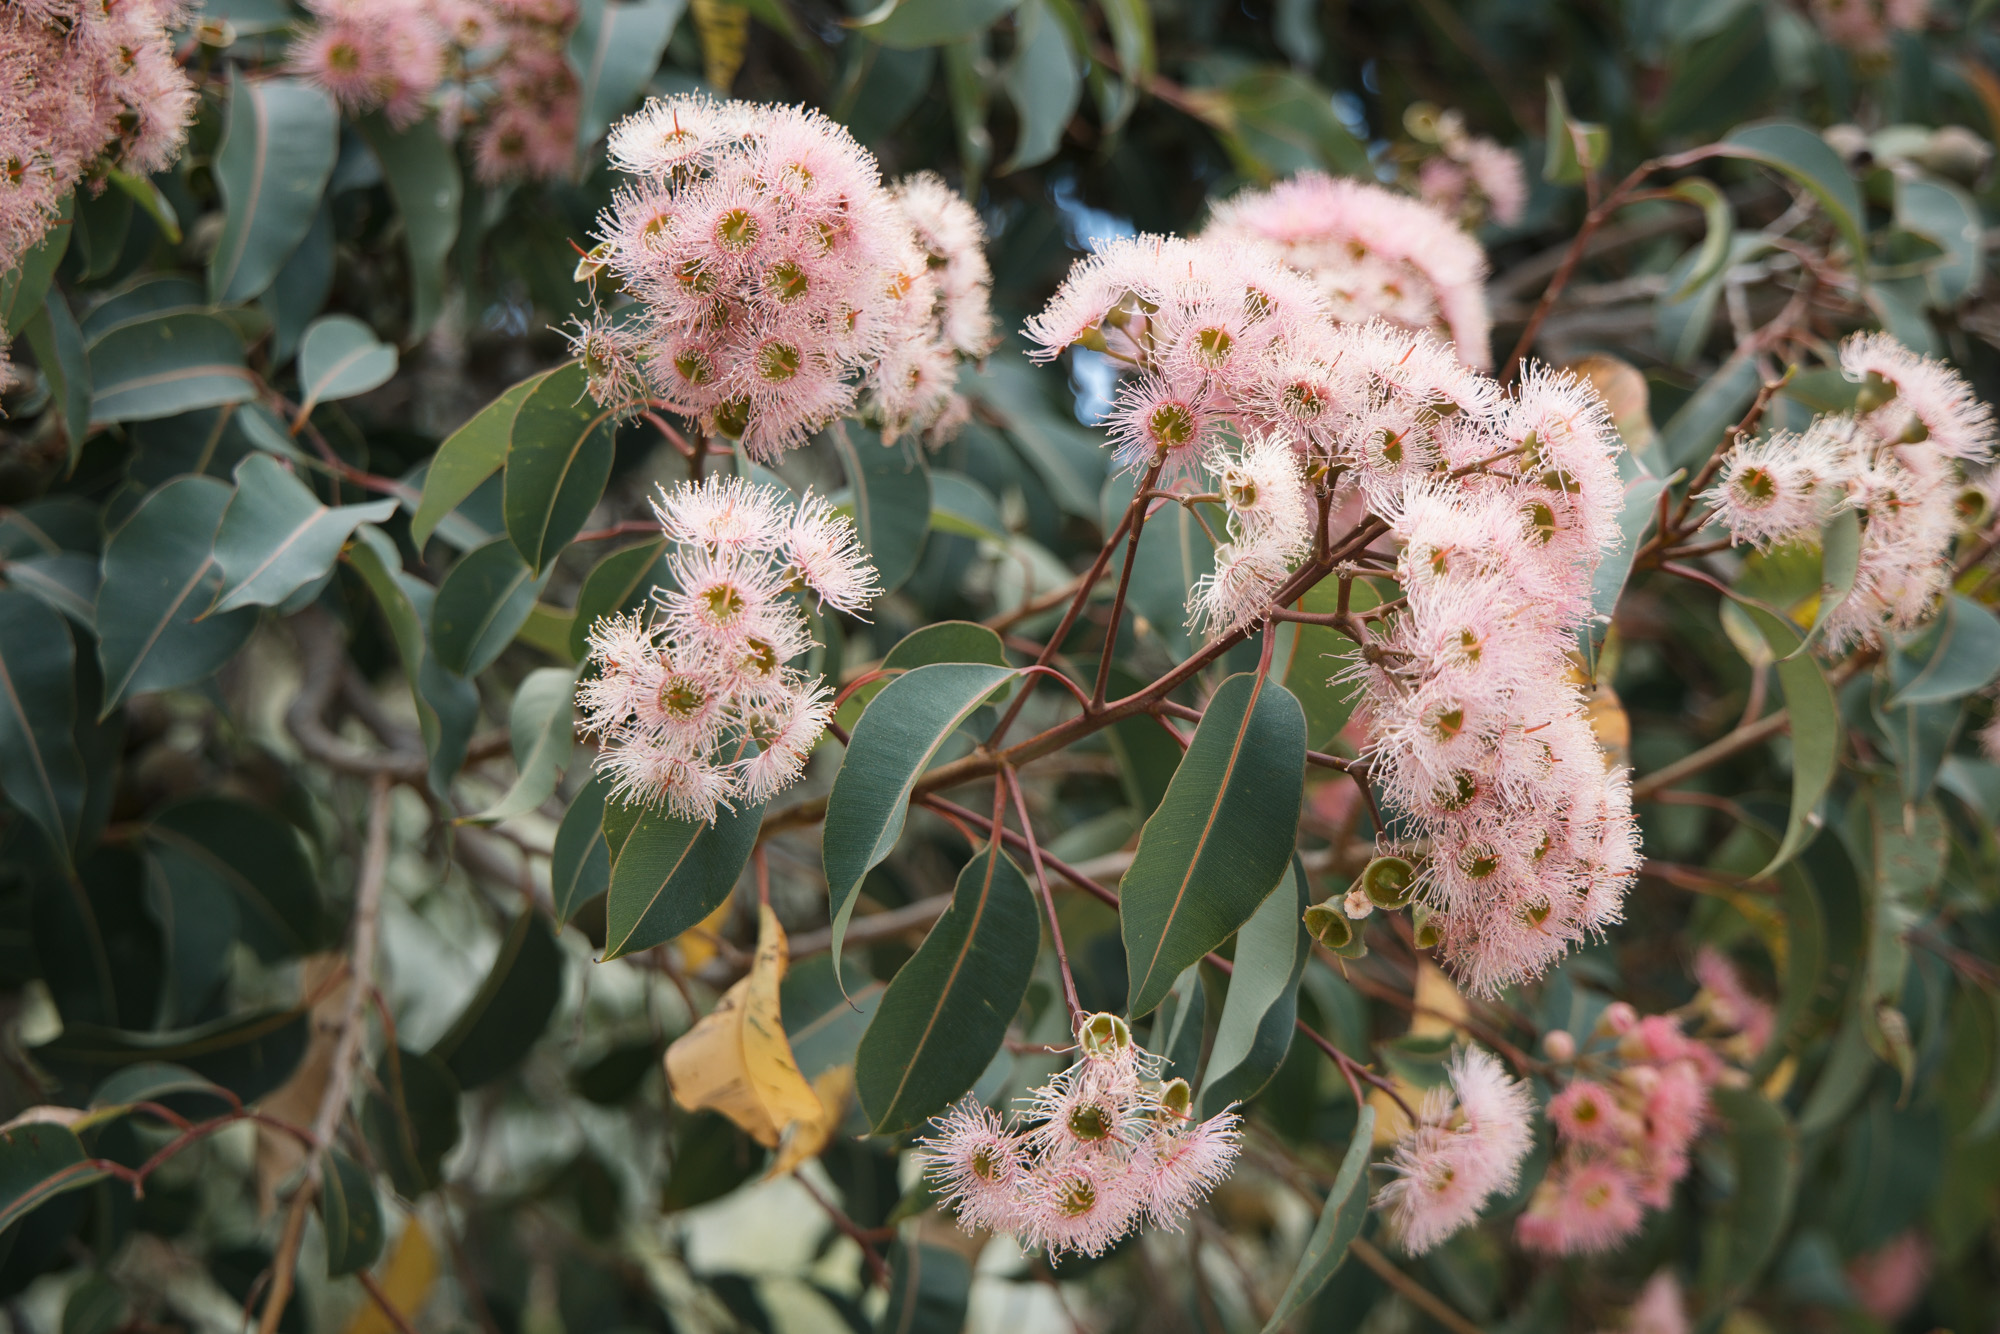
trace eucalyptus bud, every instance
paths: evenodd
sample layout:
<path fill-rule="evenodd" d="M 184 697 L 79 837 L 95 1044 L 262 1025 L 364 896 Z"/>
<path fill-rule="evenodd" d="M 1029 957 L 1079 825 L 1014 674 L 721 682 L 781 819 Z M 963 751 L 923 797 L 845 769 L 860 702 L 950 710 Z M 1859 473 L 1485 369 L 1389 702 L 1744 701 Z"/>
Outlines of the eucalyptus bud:
<path fill-rule="evenodd" d="M 1402 908 L 1410 902 L 1416 875 L 1415 867 L 1406 859 L 1395 856 L 1379 856 L 1370 861 L 1360 877 L 1360 886 L 1376 907 L 1389 910 Z"/>
<path fill-rule="evenodd" d="M 1416 947 L 1426 949 L 1434 948 L 1441 942 L 1442 934 L 1437 914 L 1422 903 L 1412 908 L 1413 941 Z"/>
<path fill-rule="evenodd" d="M 1324 903 L 1313 905 L 1306 910 L 1303 920 L 1309 932 L 1317 942 L 1329 949 L 1337 951 L 1349 945 L 1355 936 L 1353 923 L 1337 900 L 1330 900 Z"/>

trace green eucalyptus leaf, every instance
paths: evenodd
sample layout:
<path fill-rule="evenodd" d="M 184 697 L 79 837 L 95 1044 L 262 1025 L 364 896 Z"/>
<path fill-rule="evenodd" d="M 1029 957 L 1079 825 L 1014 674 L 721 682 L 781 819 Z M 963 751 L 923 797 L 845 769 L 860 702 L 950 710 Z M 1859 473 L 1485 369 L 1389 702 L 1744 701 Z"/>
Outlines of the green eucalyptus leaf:
<path fill-rule="evenodd" d="M 196 868 L 232 898 L 241 923 L 240 937 L 267 963 L 306 954 L 325 943 L 326 929 L 312 865 L 296 829 L 260 807 L 219 795 L 196 795 L 159 811 L 145 828 L 157 855 L 178 857 Z"/>
<path fill-rule="evenodd" d="M 1304 867 L 1295 856 L 1285 877 L 1238 931 L 1230 984 L 1198 1097 L 1198 1116 L 1204 1119 L 1256 1096 L 1272 1079 L 1290 1048 L 1295 1028 L 1299 985 L 1312 950 L 1312 940 L 1301 921 L 1310 899 Z"/>
<path fill-rule="evenodd" d="M 287 1009 L 234 1015 L 189 1028 L 138 1032 L 81 1023 L 66 1025 L 56 1039 L 30 1050 L 37 1063 L 86 1095 L 113 1071 L 144 1063 L 177 1064 L 230 1091 L 246 1103 L 257 1099 L 283 1085 L 303 1058 L 309 1037 L 310 1015 L 303 1009 Z"/>
<path fill-rule="evenodd" d="M 613 462 L 615 426 L 610 412 L 597 406 L 587 393 L 587 376 L 580 363 L 570 363 L 556 369 L 529 390 L 514 416 L 504 464 L 504 514 L 508 536 L 528 566 L 540 574 L 579 531 L 602 495 Z"/>
<path fill-rule="evenodd" d="M 890 1246 L 888 1302 L 875 1328 L 879 1334 L 956 1334 L 964 1328 L 970 1303 L 973 1270 L 963 1255 L 947 1247 L 899 1238 Z"/>
<path fill-rule="evenodd" d="M 1276 1334 L 1317 1296 L 1343 1262 L 1353 1239 L 1358 1236 L 1366 1220 L 1369 1195 L 1366 1177 L 1374 1136 L 1375 1109 L 1371 1106 L 1362 1107 L 1348 1147 L 1299 1264 L 1261 1333 Z"/>
<path fill-rule="evenodd" d="M 1701 1284 L 1719 1304 L 1733 1304 L 1748 1292 L 1775 1252 L 1791 1218 L 1802 1174 L 1797 1132 L 1783 1111 L 1754 1090 L 1718 1087 L 1710 1095 L 1722 1122 L 1735 1173 L 1734 1190 L 1719 1222 L 1723 1242 L 1707 1249 Z"/>
<path fill-rule="evenodd" d="M 1298 699 L 1306 715 L 1309 748 L 1326 751 L 1346 726 L 1359 695 L 1354 684 L 1333 679 L 1353 660 L 1357 648 L 1347 636 L 1329 626 L 1295 623 L 1288 660 L 1281 658 L 1284 684 Z M 1338 610 L 1339 591 L 1337 581 L 1323 581 L 1306 593 L 1297 606 L 1308 613 L 1331 614 Z M 1368 580 L 1356 580 L 1350 587 L 1349 610 L 1358 613 L 1376 607 L 1382 598 Z"/>
<path fill-rule="evenodd" d="M 567 766 L 574 747 L 574 707 L 576 680 L 573 669 L 550 667 L 531 672 L 517 688 L 510 713 L 510 737 L 517 769 L 516 781 L 499 801 L 473 818 L 484 823 L 502 820 L 537 809 L 553 794 L 562 772 Z"/>
<path fill-rule="evenodd" d="M 1272 892 L 1291 864 L 1303 792 L 1306 739 L 1305 717 L 1296 699 L 1279 684 L 1251 674 L 1237 674 L 1218 686 L 1162 803 L 1146 823 L 1131 864 L 1121 882 L 1121 927 L 1128 963 L 1130 1015 L 1146 1015 L 1163 999 L 1183 970 L 1231 936 Z"/>
<path fill-rule="evenodd" d="M 441 1163 L 460 1138 L 460 1088 L 450 1068 L 437 1056 L 400 1047 L 384 1053 L 363 1104 L 361 1123 L 375 1161 L 386 1173 L 400 1195 L 413 1200 L 442 1184 Z"/>
<path fill-rule="evenodd" d="M 980 34 L 1018 6 L 1022 0 L 887 0 L 851 23 L 852 27 L 866 38 L 893 49 L 907 49 L 943 45 Z"/>
<path fill-rule="evenodd" d="M 223 578 L 210 548 L 232 493 L 223 483 L 207 477 L 182 477 L 151 493 L 106 544 L 96 610 L 100 662 L 106 684 L 100 717 L 106 716 L 131 694 L 183 686 L 206 678 L 236 653 L 257 623 L 254 609 L 205 615 Z"/>
<path fill-rule="evenodd" d="M 5 1230 L 55 1196 L 93 1184 L 108 1174 L 85 1151 L 76 1134 L 66 1125 L 51 1121 L 30 1121 L 0 1131 L 0 1232 Z"/>
<path fill-rule="evenodd" d="M 65 867 L 80 824 L 88 777 L 75 737 L 78 710 L 74 682 L 74 648 L 63 619 L 31 595 L 12 589 L 0 589 L 0 793 L 40 828 Z"/>
<path fill-rule="evenodd" d="M 435 601 L 435 589 L 402 570 L 400 555 L 392 539 L 374 526 L 362 525 L 348 551 L 348 560 L 375 597 L 390 627 L 411 690 L 426 751 L 430 759 L 429 781 L 433 794 L 443 797 L 462 762 L 478 715 L 479 697 L 470 682 L 439 665 L 425 632 Z"/>
<path fill-rule="evenodd" d="M 1045 0 L 1022 0 L 1015 13 L 1015 53 L 1001 80 L 1016 108 L 1019 127 L 1013 153 L 997 170 L 1002 175 L 1047 161 L 1059 150 L 1065 129 L 1076 112 L 1083 89 L 1078 57 L 1053 7 Z"/>
<path fill-rule="evenodd" d="M 15 588 L 33 596 L 83 630 L 95 633 L 95 604 L 99 580 L 97 557 L 75 552 L 61 552 L 7 561 L 4 578 Z"/>
<path fill-rule="evenodd" d="M 1042 936 L 1035 895 L 1022 871 L 1004 854 L 997 838 L 980 851 L 959 875 L 952 902 L 923 943 L 892 979 L 860 1044 L 855 1069 L 856 1089 L 876 1134 L 898 1134 L 918 1127 L 972 1087 L 1000 1047 L 1028 988 Z"/>
<path fill-rule="evenodd" d="M 934 530 L 1004 544 L 1008 541 L 1009 534 L 997 504 L 989 493 L 974 480 L 959 473 L 934 469 L 931 473 L 931 504 L 930 527 Z"/>
<path fill-rule="evenodd" d="M 244 364 L 244 339 L 229 322 L 212 314 L 182 310 L 118 325 L 91 344 L 88 362 L 92 396 L 90 415 L 93 421 L 142 421 L 177 415 L 194 409 L 248 401 L 256 396 L 256 379 Z"/>
<path fill-rule="evenodd" d="M 437 590 L 430 617 L 432 650 L 439 665 L 455 675 L 470 677 L 484 670 L 506 649 L 526 621 L 554 569 L 550 565 L 537 579 L 509 539 L 500 537 L 468 553 L 453 566 Z"/>
<path fill-rule="evenodd" d="M 59 211 L 42 237 L 22 255 L 12 268 L 0 273 L 0 339 L 7 341 L 20 334 L 42 308 L 56 270 L 67 251 L 73 231 L 74 192 L 62 196 Z"/>
<path fill-rule="evenodd" d="M 222 573 L 222 585 L 214 611 L 224 613 L 247 607 L 279 605 L 297 591 L 326 576 L 357 525 L 384 522 L 396 511 L 398 502 L 392 498 L 329 509 L 289 469 L 272 456 L 261 452 L 247 455 L 236 468 L 236 489 L 222 515 L 214 544 L 214 558 Z"/>
<path fill-rule="evenodd" d="M 619 115 L 630 107 L 656 73 L 672 33 L 686 7 L 686 0 L 582 0 L 567 45 L 568 62 L 577 79 L 577 149 L 585 153 Z"/>
<path fill-rule="evenodd" d="M 93 395 L 89 361 L 83 338 L 71 311 L 59 293 L 51 289 L 41 313 L 27 324 L 26 335 L 49 389 L 52 407 L 63 427 L 70 469 L 74 468 L 89 432 Z"/>
<path fill-rule="evenodd" d="M 594 773 L 577 792 L 558 827 L 552 851 L 551 866 L 552 903 L 557 920 L 567 923 L 581 906 L 608 890 L 610 869 L 609 849 L 602 829 L 607 785 L 601 774 Z"/>
<path fill-rule="evenodd" d="M 911 669 L 876 696 L 855 727 L 828 801 L 822 854 L 831 903 L 833 950 L 837 960 L 863 877 L 890 855 L 903 830 L 912 790 L 938 750 L 987 698 L 1017 674 L 1013 669 L 980 663 L 936 663 Z"/>
<path fill-rule="evenodd" d="M 448 437 L 439 447 L 425 475 L 422 497 L 411 523 L 411 540 L 421 550 L 440 524 L 488 478 L 500 470 L 507 457 L 515 416 L 531 391 L 548 376 L 543 372 L 515 384 Z"/>
<path fill-rule="evenodd" d="M 602 826 L 609 862 L 605 960 L 668 942 L 699 923 L 728 898 L 753 850 L 763 814 L 762 803 L 719 813 L 713 822 L 689 821 L 662 811 L 632 806 L 606 798 Z"/>
<path fill-rule="evenodd" d="M 384 1229 L 380 1206 L 370 1174 L 340 1149 L 330 1149 L 323 1162 L 319 1207 L 326 1247 L 328 1277 L 340 1277 L 372 1266 L 383 1251 Z"/>
<path fill-rule="evenodd" d="M 1865 275 L 1868 259 L 1865 210 L 1859 188 L 1844 161 L 1816 130 L 1795 121 L 1773 119 L 1740 126 L 1730 131 L 1716 148 L 1726 155 L 1749 160 L 1781 172 L 1813 194 L 1829 216 L 1848 247 L 1854 263 Z"/>
<path fill-rule="evenodd" d="M 1954 701 L 1984 688 L 2000 676 L 2000 620 L 1988 607 L 1956 593 L 1948 598 L 1936 623 L 1918 642 L 1929 646 L 1922 665 L 1908 681 L 1901 683 L 1885 704 L 1890 710 Z"/>
<path fill-rule="evenodd" d="M 443 1063 L 463 1090 L 476 1088 L 496 1080 L 517 1066 L 547 1025 L 561 996 L 565 957 L 542 915 L 531 906 L 520 914 L 502 943 L 487 977 L 446 1034 L 435 1043 L 429 1054 Z"/>
<path fill-rule="evenodd" d="M 1574 185 L 1582 183 L 1587 176 L 1605 165 L 1610 153 L 1610 132 L 1605 125 L 1577 120 L 1570 111 L 1561 81 L 1552 75 L 1547 78 L 1546 147 L 1542 178 L 1553 183 Z"/>
<path fill-rule="evenodd" d="M 396 372 L 398 361 L 395 349 L 381 342 L 366 324 L 350 315 L 336 314 L 319 317 L 308 326 L 299 345 L 300 417 L 308 416 L 318 403 L 356 396 L 385 384 Z"/>
<path fill-rule="evenodd" d="M 225 224 L 209 263 L 209 298 L 214 305 L 233 304 L 253 299 L 268 287 L 311 228 L 337 156 L 338 114 L 330 95 L 306 82 L 290 79 L 247 80 L 239 67 L 231 66 L 226 127 L 214 163 L 215 178 L 223 199 Z"/>
<path fill-rule="evenodd" d="M 424 117 L 401 129 L 394 126 L 379 112 L 360 118 L 357 127 L 372 148 L 402 221 L 411 287 L 408 341 L 413 342 L 428 332 L 442 310 L 447 259 L 458 236 L 463 190 L 457 152 L 440 134 L 435 118 Z"/>
<path fill-rule="evenodd" d="M 932 485 L 923 459 L 896 445 L 884 446 L 875 432 L 852 422 L 837 425 L 827 436 L 840 459 L 850 485 L 848 498 L 858 532 L 886 594 L 902 586 L 914 571 L 930 525 Z"/>

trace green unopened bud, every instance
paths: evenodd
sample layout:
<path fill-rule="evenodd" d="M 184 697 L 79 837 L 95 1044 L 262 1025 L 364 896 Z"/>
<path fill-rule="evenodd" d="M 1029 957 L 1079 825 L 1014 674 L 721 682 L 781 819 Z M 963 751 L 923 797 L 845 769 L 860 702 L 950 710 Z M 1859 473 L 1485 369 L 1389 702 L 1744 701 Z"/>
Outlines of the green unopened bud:
<path fill-rule="evenodd" d="M 1166 1082 L 1162 1087 L 1160 1095 L 1160 1105 L 1168 1112 L 1178 1118 L 1185 1119 L 1190 1113 L 1192 1098 L 1191 1088 L 1186 1080 L 1181 1078 L 1175 1078 Z"/>
<path fill-rule="evenodd" d="M 1336 951 L 1348 945 L 1354 937 L 1354 924 L 1336 900 L 1310 906 L 1304 914 L 1303 919 L 1308 931 L 1317 942 L 1329 949 Z"/>
<path fill-rule="evenodd" d="M 1409 904 L 1415 879 L 1415 869 L 1409 861 L 1397 856 L 1381 856 L 1371 860 L 1361 875 L 1360 884 L 1369 899 L 1376 907 L 1384 909 L 1399 909 Z"/>
<path fill-rule="evenodd" d="M 1981 488 L 1969 486 L 1960 490 L 1954 501 L 1955 512 L 1963 524 L 1975 527 L 1983 526 L 1992 516 L 1992 502 Z"/>
<path fill-rule="evenodd" d="M 1418 904 L 1412 910 L 1413 941 L 1418 948 L 1435 948 L 1441 941 L 1441 929 L 1437 915 L 1424 905 Z"/>
<path fill-rule="evenodd" d="M 1863 414 L 1871 413 L 1894 399 L 1898 392 L 1896 385 L 1875 372 L 1869 372 L 1857 394 L 1855 407 L 1857 412 Z"/>
<path fill-rule="evenodd" d="M 1108 1013 L 1097 1013 L 1087 1017 L 1079 1030 L 1079 1043 L 1087 1056 L 1114 1056 L 1132 1046 L 1132 1037 L 1129 1027 L 1123 1019 Z"/>

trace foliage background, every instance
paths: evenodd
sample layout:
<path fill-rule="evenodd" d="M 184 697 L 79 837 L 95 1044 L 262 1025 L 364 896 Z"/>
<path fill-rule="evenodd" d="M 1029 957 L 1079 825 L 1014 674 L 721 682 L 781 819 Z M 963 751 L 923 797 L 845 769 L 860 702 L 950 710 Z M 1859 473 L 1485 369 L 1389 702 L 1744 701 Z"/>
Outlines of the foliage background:
<path fill-rule="evenodd" d="M 1295 1042 L 1253 1105 L 1253 1152 L 1200 1228 L 1051 1273 L 994 1245 L 971 1273 L 890 1142 L 836 1136 L 804 1176 L 923 1290 L 885 1315 L 856 1243 L 726 1121 L 672 1107 L 658 1055 L 743 967 L 756 929 L 748 875 L 718 933 L 599 965 L 606 918 L 562 819 L 588 771 L 552 701 L 575 656 L 574 610 L 616 604 L 595 568 L 623 539 L 575 542 L 538 578 L 458 572 L 505 527 L 497 475 L 441 514 L 415 515 L 442 440 L 508 387 L 563 355 L 552 329 L 580 309 L 573 252 L 614 185 L 594 144 L 570 181 L 488 188 L 432 133 L 266 105 L 294 219 L 243 214 L 225 136 L 274 69 L 295 14 L 283 0 L 215 0 L 186 41 L 205 93 L 187 153 L 146 188 L 84 196 L 44 253 L 0 283 L 0 314 L 41 374 L 8 396 L 0 445 L 0 656 L 19 695 L 0 778 L 15 806 L 0 817 L 0 1120 L 34 1104 L 159 1102 L 200 1121 L 226 1104 L 151 1063 L 169 1062 L 253 1100 L 327 1061 L 308 1014 L 346 937 L 372 809 L 387 812 L 379 1007 L 341 1183 L 363 1225 L 351 1251 L 315 1222 L 283 1329 L 381 1328 L 349 1274 L 362 1257 L 419 1327 L 500 1330 L 958 1328 L 1140 1329 L 1256 1329 L 1292 1270 L 1358 1113 L 1334 1066 Z M 989 229 L 1000 327 L 1017 330 L 1093 237 L 1198 230 L 1210 197 L 1301 168 L 1393 172 L 1415 103 L 1460 108 L 1473 128 L 1522 151 L 1537 187 L 1521 224 L 1487 231 L 1499 352 L 1511 343 L 1601 186 L 1539 180 L 1556 79 L 1576 117 L 1609 130 L 1601 180 L 1768 116 L 1875 133 L 1844 171 L 1875 275 L 1832 320 L 1881 324 L 2000 390 L 2000 312 L 1983 294 L 1995 201 L 1985 145 L 2000 123 L 2000 31 L 1983 1 L 1939 5 L 1930 31 L 1861 57 L 1823 41 L 1806 11 L 1774 0 L 1419 0 L 1415 4 L 1192 0 L 911 0 L 872 30 L 825 3 L 585 0 L 585 22 L 669 30 L 662 52 L 586 95 L 598 125 L 642 94 L 708 86 L 828 109 L 897 173 L 933 167 L 977 200 Z M 1691 873 L 1642 880 L 1627 925 L 1498 1016 L 1519 1037 L 1588 1020 L 1614 994 L 1653 1012 L 1685 1001 L 1695 942 L 1732 946 L 1794 1021 L 1766 1074 L 1776 1120 L 1712 1136 L 1679 1203 L 1606 1263 L 1538 1267 L 1474 1231 L 1407 1271 L 1480 1328 L 1599 1328 L 1662 1262 L 1695 1274 L 1711 1329 L 1873 1329 L 1844 1276 L 1850 1261 L 1920 1227 L 1935 1258 L 1909 1328 L 1990 1329 L 2000 1317 L 2000 1026 L 1993 939 L 2000 776 L 1967 739 L 1991 707 L 1974 695 L 1904 720 L 1871 715 L 1865 690 L 1842 695 L 1851 744 L 1819 837 L 1771 895 Z M 872 621 L 827 626 L 829 675 L 863 668 L 923 624 L 1003 616 L 1096 552 L 1105 461 L 1092 420 L 1110 377 L 1086 359 L 1033 370 L 1010 344 L 967 380 L 976 422 L 920 470 L 847 467 L 821 446 L 787 463 L 792 479 L 868 488 L 886 518 L 867 534 L 879 564 L 909 572 Z M 45 1196 L 49 1161 L 0 1154 L 0 1291 L 15 1329 L 236 1328 L 281 1235 L 260 1207 L 290 1169 L 279 1139 L 241 1122 L 173 1154 L 138 1194 L 114 1178 Z M 1538 338 L 1547 360 L 1610 352 L 1643 371 L 1647 401 L 1620 424 L 1657 472 L 1698 465 L 1756 388 L 1737 343 L 1783 302 L 1770 255 L 1747 247 L 1685 296 L 1705 239 L 1702 212 L 1664 200 L 1627 208 L 1597 238 Z M 1701 589 L 1642 574 L 1621 604 L 1604 705 L 1642 777 L 1724 735 L 1767 688 Z M 297 507 L 261 458 L 289 458 L 333 517 L 325 556 L 277 599 L 207 617 L 162 611 L 178 580 L 215 583 L 209 537 L 235 488 Z M 1692 780 L 1707 803 L 1641 804 L 1649 858 L 1672 867 L 1747 872 L 1785 821 L 1790 748 L 1751 746 Z M 1159 769 L 1122 740 L 1077 751 L 1032 786 L 1055 855 L 1108 868 L 1160 791 Z M 1352 1054 L 1420 1082 L 1435 1076 L 1439 1037 L 1408 1014 L 1411 977 L 1358 969 L 1351 985 L 1322 953 L 1304 968 L 1297 1013 Z M 864 893 L 884 911 L 947 893 L 965 848 L 945 824 L 921 813 Z M 616 530 L 682 462 L 639 423 L 617 431 L 602 497 L 571 532 Z M 1320 1331 L 1430 1328 L 1368 1268 L 1347 1264 L 1295 1327 Z M 805 956 L 827 916 L 814 832 L 771 841 L 772 898 Z M 1086 1002 L 1114 1008 L 1125 984 L 1114 916 L 1071 895 L 1063 922 Z M 1178 629 L 1187 574 L 1165 565 L 1139 580 L 1132 664 L 1156 671 L 1188 648 Z M 823 953 L 800 961 L 783 995 L 787 1029 L 854 1043 Z M 1744 235 L 1790 214 L 1798 176 L 1711 162 Z M 106 1115 L 85 1128 L 89 1154 L 135 1167 L 174 1137 L 159 1117 Z M 1315 900 L 1359 869 L 1339 837 L 1309 839 Z M 860 953 L 866 975 L 892 977 L 918 935 L 873 932 Z M 1829 386 L 1807 375 L 1778 398 L 1776 420 L 1802 424 Z M 43 753 L 68 755 L 39 807 L 23 768 Z M 1058 1010 L 1045 954 L 1023 1038 Z M 466 823 L 520 780 L 525 810 L 499 824 Z M 1839 211 L 1821 204 L 1801 233 L 1834 253 Z M 1316 779 L 1306 808 L 1325 833 L 1338 799 Z M 1024 1051 L 992 1078 L 1024 1087 L 1038 1059 Z M 389 536 L 349 546 L 349 517 Z M 837 746 L 804 791 L 827 790 Z M 1208 977 L 1211 1028 L 1227 988 Z M 1900 749 L 1889 720 L 1924 730 Z"/>

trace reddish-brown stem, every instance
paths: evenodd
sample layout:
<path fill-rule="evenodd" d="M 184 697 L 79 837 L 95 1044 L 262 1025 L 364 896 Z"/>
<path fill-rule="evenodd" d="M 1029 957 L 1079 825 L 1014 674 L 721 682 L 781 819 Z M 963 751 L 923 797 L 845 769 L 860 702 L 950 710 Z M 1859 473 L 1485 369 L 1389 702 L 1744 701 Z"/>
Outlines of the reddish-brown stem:
<path fill-rule="evenodd" d="M 356 1277 L 375 1306 L 400 1334 L 415 1334 L 414 1329 L 406 1317 L 394 1304 L 375 1278 L 365 1267 L 356 1272 Z"/>
<path fill-rule="evenodd" d="M 1072 972 L 1068 961 L 1059 919 L 1026 803 L 1016 772 L 1010 767 L 1002 766 L 1001 779 L 1012 799 L 1022 832 L 1026 839 L 1033 869 L 1046 909 L 1050 932 L 1061 975 L 1073 1032 L 1080 1019 L 1082 1012 Z M 1002 815 L 996 791 L 996 828 Z"/>
<path fill-rule="evenodd" d="M 1090 567 L 1077 583 L 1070 605 L 1036 661 L 1035 666 L 1047 666 L 1057 654 L 1087 602 L 1091 593 L 1106 567 L 1119 539 L 1133 524 L 1135 511 L 1144 504 L 1136 495 L 1111 534 L 1107 538 Z M 997 747 L 1025 704 L 1032 689 L 1032 682 L 1019 691 L 987 740 L 988 748 Z"/>
<path fill-rule="evenodd" d="M 1146 493 L 1154 487 L 1164 462 L 1163 457 L 1154 461 L 1134 495 L 1129 511 L 1126 552 L 1108 622 L 1092 695 L 1092 709 L 1100 707 L 1105 700 L 1111 666 L 1120 630 L 1120 623 L 1139 544 L 1147 514 Z"/>
<path fill-rule="evenodd" d="M 891 1278 L 888 1268 L 876 1250 L 870 1235 L 850 1218 L 802 1174 L 794 1173 L 792 1179 L 804 1189 L 822 1209 L 836 1228 L 860 1248 L 873 1280 L 886 1291 L 891 1287 Z"/>

